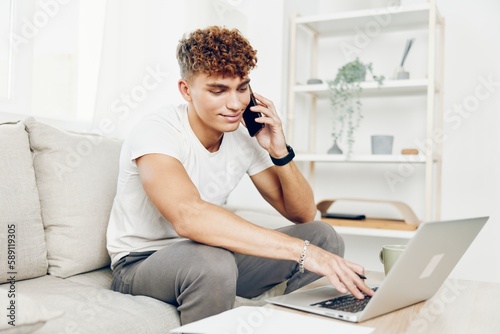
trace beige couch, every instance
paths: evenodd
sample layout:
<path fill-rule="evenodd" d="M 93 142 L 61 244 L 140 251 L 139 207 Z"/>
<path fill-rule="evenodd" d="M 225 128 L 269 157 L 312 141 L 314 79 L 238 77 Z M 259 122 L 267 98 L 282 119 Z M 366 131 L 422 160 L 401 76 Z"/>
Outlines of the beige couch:
<path fill-rule="evenodd" d="M 171 328 L 179 327 L 179 317 L 175 307 L 149 297 L 125 295 L 110 290 L 111 280 L 110 262 L 105 245 L 107 221 L 115 192 L 121 141 L 97 135 L 72 133 L 47 125 L 30 117 L 23 121 L 0 124 L 0 310 L 0 333 L 149 333 L 168 333 Z M 264 226 L 278 227 L 290 223 L 273 213 L 236 210 L 237 214 Z M 237 304 L 260 304 L 265 295 L 253 301 L 238 298 Z M 281 285 L 266 294 L 281 293 L 285 286 Z"/>

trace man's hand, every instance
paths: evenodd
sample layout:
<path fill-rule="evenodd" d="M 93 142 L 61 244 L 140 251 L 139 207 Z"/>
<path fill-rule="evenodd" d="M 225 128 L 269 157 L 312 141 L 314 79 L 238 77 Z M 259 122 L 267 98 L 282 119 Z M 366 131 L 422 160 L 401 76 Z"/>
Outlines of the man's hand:
<path fill-rule="evenodd" d="M 255 136 L 260 146 L 267 150 L 273 157 L 279 158 L 287 155 L 288 153 L 286 146 L 286 142 L 281 120 L 272 101 L 258 94 L 254 93 L 254 95 L 260 103 L 256 106 L 255 106 L 250 109 L 259 112 L 264 116 L 256 118 L 256 122 L 265 124 L 266 126 Z"/>
<path fill-rule="evenodd" d="M 328 277 L 333 286 L 339 291 L 343 293 L 351 292 L 357 299 L 364 299 L 364 296 L 361 291 L 370 296 L 374 294 L 373 290 L 365 284 L 364 280 L 359 277 L 358 274 L 364 275 L 364 270 L 362 266 L 350 262 L 334 254 L 328 252 L 314 245 L 309 245 L 304 263 L 305 268 L 320 275 Z"/>

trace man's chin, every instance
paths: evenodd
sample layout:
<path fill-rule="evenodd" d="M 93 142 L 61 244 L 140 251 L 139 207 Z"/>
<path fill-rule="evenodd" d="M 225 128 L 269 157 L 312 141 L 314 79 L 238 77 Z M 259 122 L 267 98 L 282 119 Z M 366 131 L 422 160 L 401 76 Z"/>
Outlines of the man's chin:
<path fill-rule="evenodd" d="M 232 132 L 236 131 L 239 127 L 241 123 L 239 121 L 238 123 L 226 124 L 220 128 L 221 132 L 225 132 L 224 133 L 228 132 Z M 241 126 L 243 126 L 242 124 Z"/>

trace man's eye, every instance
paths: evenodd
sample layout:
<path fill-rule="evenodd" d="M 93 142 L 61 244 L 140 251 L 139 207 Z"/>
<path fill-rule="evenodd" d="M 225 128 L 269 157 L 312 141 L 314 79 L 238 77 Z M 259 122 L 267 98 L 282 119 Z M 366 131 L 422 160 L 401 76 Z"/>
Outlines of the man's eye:
<path fill-rule="evenodd" d="M 212 94 L 216 95 L 220 95 L 224 92 L 222 91 L 210 91 Z"/>
<path fill-rule="evenodd" d="M 245 87 L 241 87 L 239 90 L 242 92 L 244 92 L 248 90 L 248 86 L 243 86 Z"/>

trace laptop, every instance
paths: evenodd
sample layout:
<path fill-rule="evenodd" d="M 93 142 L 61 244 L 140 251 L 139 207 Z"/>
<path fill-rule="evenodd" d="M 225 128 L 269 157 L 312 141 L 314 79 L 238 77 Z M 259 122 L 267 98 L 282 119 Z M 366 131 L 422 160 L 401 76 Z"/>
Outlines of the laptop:
<path fill-rule="evenodd" d="M 361 322 L 414 304 L 428 299 L 434 295 L 444 282 L 484 225 L 490 217 L 480 217 L 467 219 L 431 222 L 421 224 L 403 252 L 379 286 L 371 286 L 376 291 L 374 296 L 359 300 L 350 294 L 341 294 L 332 285 L 301 292 L 294 292 L 289 294 L 266 299 L 267 302 L 278 305 L 351 322 Z M 348 305 L 349 299 L 354 299 L 354 304 L 363 304 L 360 309 Z"/>

